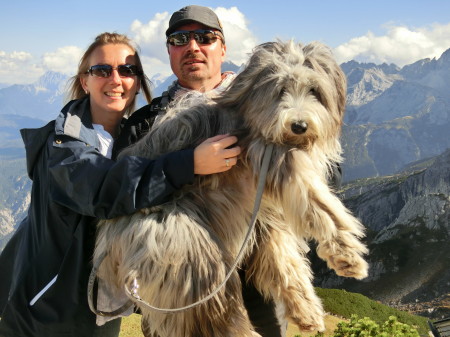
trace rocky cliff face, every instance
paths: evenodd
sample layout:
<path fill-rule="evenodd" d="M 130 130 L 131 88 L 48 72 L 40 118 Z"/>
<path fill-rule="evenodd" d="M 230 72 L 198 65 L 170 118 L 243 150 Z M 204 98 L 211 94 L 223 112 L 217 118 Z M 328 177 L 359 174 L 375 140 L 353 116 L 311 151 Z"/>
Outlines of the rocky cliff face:
<path fill-rule="evenodd" d="M 26 215 L 30 201 L 30 197 L 31 181 L 26 174 L 24 159 L 8 159 L 2 156 L 0 168 L 2 174 L 0 178 L 0 252 L 17 227 L 17 226 Z"/>
<path fill-rule="evenodd" d="M 346 205 L 359 217 L 368 229 L 367 241 L 370 251 L 367 258 L 370 263 L 369 277 L 362 281 L 355 281 L 336 276 L 325 268 L 324 264 L 313 257 L 318 275 L 318 285 L 326 287 L 340 287 L 365 294 L 374 299 L 399 306 L 409 305 L 411 307 L 448 295 L 450 286 L 450 150 L 437 157 L 416 163 L 399 174 L 380 178 L 361 179 L 345 186 L 342 195 Z M 444 308 L 429 308 L 424 314 L 431 315 L 435 312 L 441 315 L 450 313 Z"/>

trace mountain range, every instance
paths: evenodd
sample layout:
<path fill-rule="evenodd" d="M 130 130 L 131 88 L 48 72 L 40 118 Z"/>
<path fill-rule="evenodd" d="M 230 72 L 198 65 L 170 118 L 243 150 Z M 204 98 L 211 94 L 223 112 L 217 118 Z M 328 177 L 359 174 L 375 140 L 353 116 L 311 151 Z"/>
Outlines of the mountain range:
<path fill-rule="evenodd" d="M 438 59 L 424 59 L 401 68 L 391 65 L 362 64 L 352 61 L 343 64 L 342 67 L 348 78 L 348 98 L 342 139 L 345 159 L 344 167 L 347 181 L 365 177 L 380 176 L 395 173 L 409 163 L 443 153 L 450 145 L 449 128 L 450 117 L 450 49 Z"/>
<path fill-rule="evenodd" d="M 450 48 L 437 59 L 424 59 L 400 68 L 393 64 L 360 63 L 352 60 L 341 65 L 347 77 L 348 90 L 346 112 L 342 133 L 344 185 L 339 194 L 343 201 L 362 221 L 367 229 L 366 241 L 369 247 L 370 276 L 364 281 L 353 281 L 336 276 L 311 252 L 311 258 L 316 277 L 316 285 L 324 287 L 337 287 L 361 293 L 385 303 L 436 318 L 450 314 L 450 220 L 449 212 L 450 196 L 450 139 L 449 135 L 450 93 Z M 68 76 L 49 71 L 34 84 L 0 87 L 0 251 L 25 214 L 29 201 L 30 182 L 25 172 L 24 150 L 18 130 L 24 127 L 39 127 L 55 117 L 63 105 Z M 173 75 L 165 78 L 157 74 L 153 79 L 155 96 L 160 95 L 174 79 Z M 237 71 L 239 66 L 227 62 L 222 69 Z M 138 104 L 145 104 L 139 99 Z"/>

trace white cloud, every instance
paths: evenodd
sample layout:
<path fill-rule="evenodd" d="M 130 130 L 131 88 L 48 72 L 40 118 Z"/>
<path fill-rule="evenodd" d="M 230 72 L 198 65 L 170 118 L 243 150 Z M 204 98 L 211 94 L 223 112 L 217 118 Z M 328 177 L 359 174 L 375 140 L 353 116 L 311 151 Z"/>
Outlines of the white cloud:
<path fill-rule="evenodd" d="M 170 17 L 168 11 L 163 13 L 158 13 L 147 23 L 143 23 L 138 20 L 136 20 L 132 23 L 130 28 L 132 33 L 130 37 L 139 45 L 141 52 L 141 56 L 158 59 L 162 62 L 168 64 L 168 57 L 165 45 L 165 31 Z M 154 73 L 159 72 L 159 70 L 153 71 L 151 72 Z"/>
<path fill-rule="evenodd" d="M 227 50 L 227 60 L 239 65 L 240 65 L 246 61 L 253 48 L 258 44 L 258 40 L 255 36 L 249 29 L 247 24 L 248 22 L 244 14 L 239 11 L 237 7 L 232 7 L 229 9 L 219 7 L 214 10 L 223 24 L 223 28 L 226 40 Z"/>
<path fill-rule="evenodd" d="M 84 51 L 80 48 L 75 46 L 67 46 L 59 48 L 54 52 L 45 53 L 42 61 L 43 67 L 47 70 L 64 73 L 72 76 L 76 74 L 78 66 L 79 61 L 81 58 Z"/>
<path fill-rule="evenodd" d="M 25 62 L 31 60 L 29 59 L 33 59 L 32 58 L 31 54 L 24 52 L 18 52 L 14 51 L 9 55 L 11 59 L 16 60 L 21 62 Z"/>
<path fill-rule="evenodd" d="M 147 23 L 143 23 L 136 19 L 132 24 L 130 29 L 132 33 L 130 37 L 138 44 L 141 50 L 141 57 L 146 60 L 144 63 L 144 69 L 150 78 L 158 73 L 169 74 L 171 73 L 168 56 L 165 44 L 165 34 L 171 14 L 167 12 L 162 13 L 158 13 Z M 239 65 L 245 61 L 252 49 L 257 43 L 257 39 L 248 28 L 245 16 L 235 7 L 229 8 L 218 7 L 214 10 L 222 22 L 227 44 L 227 60 Z"/>
<path fill-rule="evenodd" d="M 348 42 L 337 47 L 334 51 L 336 57 L 340 63 L 352 60 L 356 60 L 362 62 L 372 62 L 377 64 L 386 63 L 393 63 L 399 66 L 403 66 L 425 58 L 439 58 L 444 51 L 450 48 L 450 24 L 444 25 L 436 24 L 428 27 L 412 28 L 401 26 L 386 25 L 387 33 L 383 36 L 376 36 L 370 32 L 363 36 L 357 37 L 352 39 Z"/>
<path fill-rule="evenodd" d="M 19 51 L 15 51 L 8 53 L 0 50 L 0 82 L 4 84 L 28 84 L 34 82 L 47 71 L 52 71 L 64 73 L 72 76 L 76 73 L 79 60 L 82 57 L 83 49 L 74 46 L 60 47 L 54 52 L 45 53 L 40 59 L 27 52 Z"/>
<path fill-rule="evenodd" d="M 166 63 L 159 59 L 155 57 L 149 57 L 145 55 L 141 55 L 141 60 L 145 74 L 150 78 L 154 76 L 159 75 L 156 77 L 167 77 L 171 75 L 172 71 L 169 64 L 168 64 L 166 60 Z"/>
<path fill-rule="evenodd" d="M 26 84 L 34 81 L 46 71 L 43 68 L 35 62 L 33 56 L 27 52 L 15 51 L 8 53 L 0 50 L 0 82 L 7 84 Z"/>

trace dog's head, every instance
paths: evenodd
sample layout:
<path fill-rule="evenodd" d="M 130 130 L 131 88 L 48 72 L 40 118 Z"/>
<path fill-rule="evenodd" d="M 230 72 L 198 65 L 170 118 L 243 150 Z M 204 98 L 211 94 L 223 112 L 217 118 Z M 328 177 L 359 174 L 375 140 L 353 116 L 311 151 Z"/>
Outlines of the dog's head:
<path fill-rule="evenodd" d="M 336 143 L 339 136 L 345 106 L 346 90 L 346 83 L 345 76 L 333 57 L 329 48 L 322 44 L 315 42 L 304 46 L 290 41 L 286 43 L 278 42 L 265 43 L 256 47 L 245 68 L 236 78 L 229 88 L 217 102 L 243 115 L 247 127 L 258 137 L 263 137 L 269 142 L 301 149 L 308 150 L 315 144 L 322 147 L 336 147 Z"/>

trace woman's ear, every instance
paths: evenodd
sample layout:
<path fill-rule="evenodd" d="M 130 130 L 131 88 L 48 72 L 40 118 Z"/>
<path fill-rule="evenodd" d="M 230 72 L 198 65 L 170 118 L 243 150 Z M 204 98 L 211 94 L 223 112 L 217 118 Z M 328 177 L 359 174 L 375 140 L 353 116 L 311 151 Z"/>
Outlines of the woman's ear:
<path fill-rule="evenodd" d="M 136 90 L 136 94 L 138 94 L 140 91 L 141 87 L 141 83 L 142 79 L 140 77 L 138 82 L 137 80 Z"/>
<path fill-rule="evenodd" d="M 82 87 L 86 94 L 90 94 L 89 93 L 87 82 L 87 76 L 80 75 L 79 78 L 80 83 Z"/>

